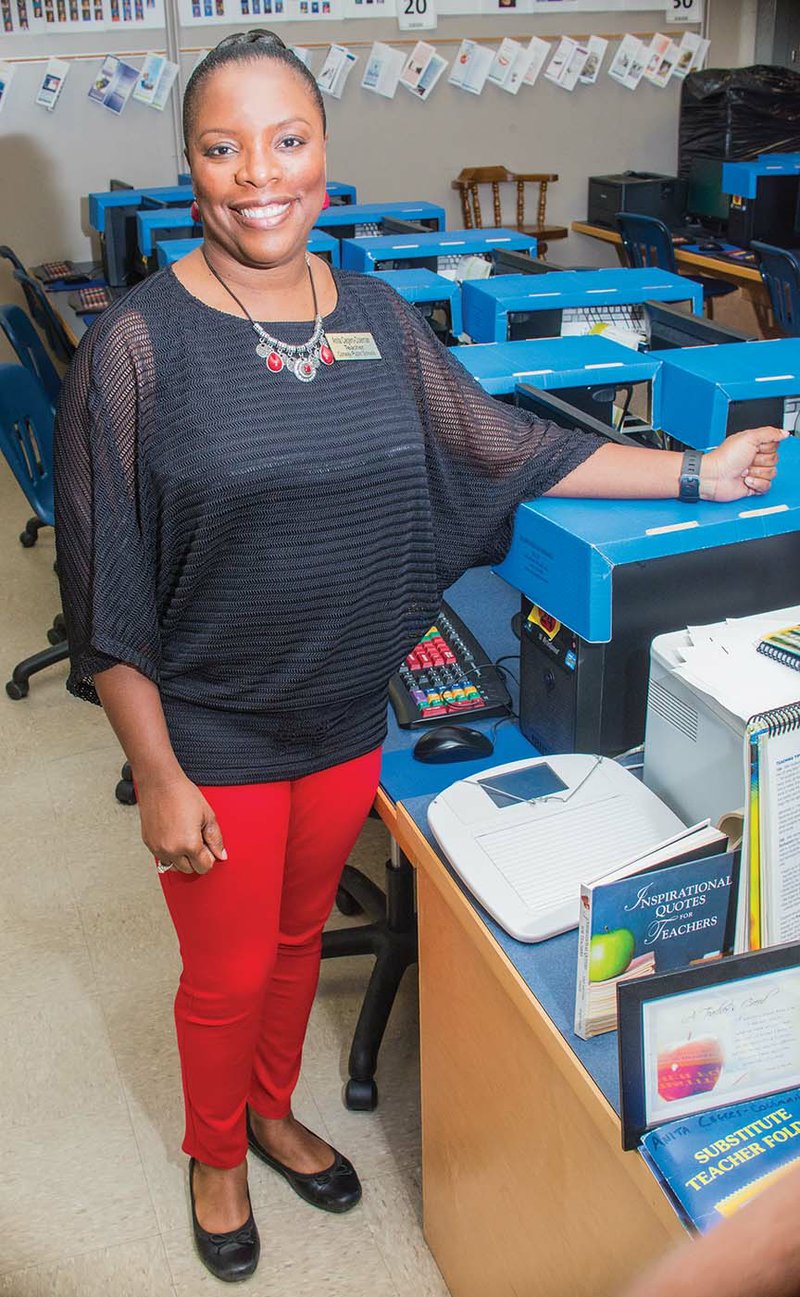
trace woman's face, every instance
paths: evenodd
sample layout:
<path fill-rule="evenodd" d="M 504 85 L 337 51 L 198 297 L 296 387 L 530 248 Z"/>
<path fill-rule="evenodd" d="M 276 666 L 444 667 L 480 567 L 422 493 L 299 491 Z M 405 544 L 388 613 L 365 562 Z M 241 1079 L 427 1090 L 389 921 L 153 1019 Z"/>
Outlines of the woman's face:
<path fill-rule="evenodd" d="M 188 153 L 195 196 L 200 206 L 206 240 L 222 247 L 237 261 L 260 266 L 280 265 L 305 252 L 307 237 L 322 208 L 325 195 L 326 168 L 323 126 L 319 109 L 300 76 L 276 60 L 262 59 L 225 65 L 212 74 L 199 91 Z"/>

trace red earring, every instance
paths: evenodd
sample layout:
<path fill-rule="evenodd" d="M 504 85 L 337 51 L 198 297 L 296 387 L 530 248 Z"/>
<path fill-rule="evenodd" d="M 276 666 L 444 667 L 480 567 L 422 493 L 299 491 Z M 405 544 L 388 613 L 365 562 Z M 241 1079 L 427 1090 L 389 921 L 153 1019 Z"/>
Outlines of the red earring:
<path fill-rule="evenodd" d="M 322 207 L 322 210 L 325 210 L 330 207 L 330 196 L 326 191 Z"/>
<path fill-rule="evenodd" d="M 199 206 L 196 200 L 193 198 L 190 208 L 190 213 L 192 220 L 195 224 L 201 223 L 201 215 Z"/>

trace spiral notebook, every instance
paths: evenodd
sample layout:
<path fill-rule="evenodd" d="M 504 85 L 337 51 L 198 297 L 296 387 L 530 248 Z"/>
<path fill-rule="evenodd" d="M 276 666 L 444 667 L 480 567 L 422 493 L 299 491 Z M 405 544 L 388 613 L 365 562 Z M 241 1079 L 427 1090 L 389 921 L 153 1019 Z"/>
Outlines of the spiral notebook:
<path fill-rule="evenodd" d="M 757 651 L 767 657 L 795 670 L 800 670 L 800 625 L 795 625 L 768 634 L 763 637 L 757 646 Z"/>
<path fill-rule="evenodd" d="M 781 943 L 800 940 L 800 701 L 752 717 L 746 728 L 744 745 L 746 802 L 736 939 L 736 951 L 764 948 Z"/>

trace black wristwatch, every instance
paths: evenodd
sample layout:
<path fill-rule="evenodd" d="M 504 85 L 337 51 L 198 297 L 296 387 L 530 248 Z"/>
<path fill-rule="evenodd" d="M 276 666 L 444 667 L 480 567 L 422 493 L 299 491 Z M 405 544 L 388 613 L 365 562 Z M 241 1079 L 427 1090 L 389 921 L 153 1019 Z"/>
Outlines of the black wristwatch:
<path fill-rule="evenodd" d="M 684 452 L 682 460 L 679 484 L 679 500 L 688 503 L 694 503 L 700 500 L 700 481 L 701 465 L 703 456 L 701 452 L 691 449 Z"/>

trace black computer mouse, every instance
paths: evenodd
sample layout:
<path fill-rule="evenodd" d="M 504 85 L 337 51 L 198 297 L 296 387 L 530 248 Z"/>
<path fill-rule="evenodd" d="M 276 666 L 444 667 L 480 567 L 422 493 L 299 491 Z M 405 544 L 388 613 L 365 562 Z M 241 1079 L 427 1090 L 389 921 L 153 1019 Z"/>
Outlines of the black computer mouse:
<path fill-rule="evenodd" d="M 491 755 L 495 746 L 487 735 L 470 727 L 451 725 L 440 725 L 424 733 L 418 740 L 413 749 L 413 757 L 419 761 L 431 763 L 446 763 L 478 759 Z"/>
<path fill-rule="evenodd" d="M 716 241 L 705 241 L 697 245 L 699 251 L 723 251 L 723 245 Z"/>

